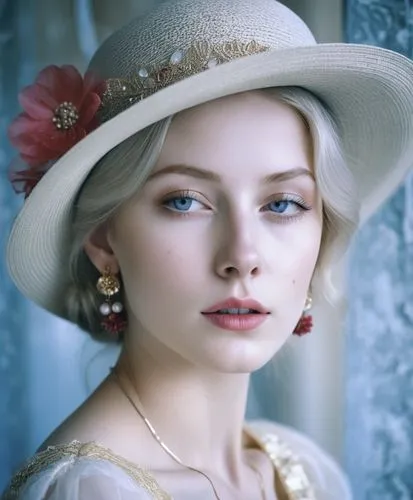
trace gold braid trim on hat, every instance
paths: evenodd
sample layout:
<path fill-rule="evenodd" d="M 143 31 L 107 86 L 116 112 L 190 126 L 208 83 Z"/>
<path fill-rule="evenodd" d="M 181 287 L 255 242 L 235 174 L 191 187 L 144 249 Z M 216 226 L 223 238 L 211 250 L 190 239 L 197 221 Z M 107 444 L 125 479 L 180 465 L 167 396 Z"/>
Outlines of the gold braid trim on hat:
<path fill-rule="evenodd" d="M 137 102 L 172 84 L 221 64 L 235 59 L 260 53 L 268 50 L 270 48 L 255 41 L 245 42 L 233 41 L 217 45 L 206 42 L 197 42 L 191 45 L 189 49 L 175 51 L 168 60 L 161 64 L 151 67 L 147 66 L 136 69 L 136 73 L 128 78 L 113 78 L 106 80 L 106 88 L 102 98 L 102 103 L 98 113 L 99 121 L 105 122 Z"/>

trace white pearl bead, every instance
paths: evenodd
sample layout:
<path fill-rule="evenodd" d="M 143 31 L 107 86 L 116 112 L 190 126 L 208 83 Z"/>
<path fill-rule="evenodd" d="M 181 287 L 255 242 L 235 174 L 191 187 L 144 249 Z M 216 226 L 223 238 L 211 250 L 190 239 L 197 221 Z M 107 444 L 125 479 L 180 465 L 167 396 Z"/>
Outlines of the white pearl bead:
<path fill-rule="evenodd" d="M 101 304 L 99 309 L 102 315 L 109 315 L 111 311 L 111 308 L 109 304 L 105 302 Z"/>
<path fill-rule="evenodd" d="M 149 76 L 149 75 L 148 71 L 144 68 L 140 68 L 142 69 L 139 69 L 138 74 L 140 78 L 145 79 Z"/>
<path fill-rule="evenodd" d="M 119 302 L 114 302 L 112 306 L 112 311 L 115 313 L 120 313 L 123 309 L 123 305 Z"/>
<path fill-rule="evenodd" d="M 170 62 L 173 64 L 179 64 L 183 59 L 184 54 L 183 53 L 182 51 L 177 51 L 173 53 L 170 59 Z"/>

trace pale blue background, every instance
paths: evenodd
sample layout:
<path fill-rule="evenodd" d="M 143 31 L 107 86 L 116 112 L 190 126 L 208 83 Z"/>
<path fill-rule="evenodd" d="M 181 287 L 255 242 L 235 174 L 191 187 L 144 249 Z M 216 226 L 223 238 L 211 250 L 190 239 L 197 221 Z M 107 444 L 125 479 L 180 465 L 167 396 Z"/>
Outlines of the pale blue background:
<path fill-rule="evenodd" d="M 355 491 L 356 500 L 407 500 L 413 498 L 413 205 L 412 179 L 407 179 L 406 183 L 360 232 L 353 249 L 350 270 L 350 289 L 346 355 L 347 406 L 346 415 L 346 467 Z M 83 343 L 81 335 L 62 321 L 56 329 L 56 321 L 21 297 L 8 279 L 2 257 L 0 263 L 0 491 L 16 465 L 33 450 L 55 425 L 78 404 L 95 381 L 99 363 L 115 353 L 104 353 L 93 369 L 85 374 L 91 358 L 97 347 L 89 342 Z M 32 16 L 35 0 L 0 0 L 0 247 L 3 251 L 7 233 L 19 204 L 6 179 L 6 167 L 11 156 L 5 133 L 7 124 L 17 111 L 16 89 L 32 81 L 35 74 L 34 53 L 36 42 Z M 412 56 L 412 2 L 401 0 L 347 0 L 345 34 L 351 42 L 377 44 Z M 276 417 L 276 409 L 269 405 L 265 382 L 258 375 L 253 383 L 258 392 L 249 409 L 251 413 L 269 417 Z M 90 53 L 93 43 L 93 33 L 83 28 L 83 50 Z M 57 396 L 51 409 L 43 391 L 45 379 Z M 87 21 L 87 0 L 79 1 L 80 11 L 79 21 Z M 65 362 L 57 367 L 56 352 L 64 353 Z"/>
<path fill-rule="evenodd" d="M 413 214 L 412 177 L 405 184 L 368 224 L 364 227 L 356 241 L 350 267 L 350 313 L 348 323 L 347 362 L 347 390 L 348 404 L 346 432 L 346 459 L 348 471 L 357 492 L 357 499 L 376 500 L 407 500 L 413 498 Z M 413 55 L 412 2 L 403 0 L 349 0 L 347 8 L 347 36 L 350 42 L 373 44 L 396 50 L 410 57 Z"/>
<path fill-rule="evenodd" d="M 0 490 L 10 472 L 11 468 L 29 452 L 30 412 L 27 403 L 27 394 L 30 390 L 25 369 L 30 355 L 27 351 L 26 342 L 29 329 L 26 319 L 26 303 L 16 291 L 8 278 L 4 264 L 4 259 L 0 257 Z M 30 10 L 28 3 L 0 0 L 0 248 L 2 252 L 11 221 L 18 207 L 19 201 L 12 193 L 6 178 L 6 168 L 11 152 L 5 136 L 7 124 L 12 116 L 17 113 L 16 88 L 32 78 L 33 71 L 32 64 L 33 30 L 29 20 Z"/>

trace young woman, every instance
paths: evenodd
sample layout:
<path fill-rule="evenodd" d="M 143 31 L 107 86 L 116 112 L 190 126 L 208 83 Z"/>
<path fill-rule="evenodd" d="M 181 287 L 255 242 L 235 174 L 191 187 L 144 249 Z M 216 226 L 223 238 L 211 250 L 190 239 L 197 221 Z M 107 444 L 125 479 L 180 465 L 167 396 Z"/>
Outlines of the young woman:
<path fill-rule="evenodd" d="M 84 81 L 73 67 L 49 67 L 20 95 L 24 111 L 10 127 L 10 136 L 27 168 L 14 167 L 11 178 L 16 189 L 27 195 L 10 237 L 8 260 L 11 275 L 23 293 L 53 313 L 69 319 L 98 339 L 122 342 L 121 353 L 115 367 L 95 392 L 49 437 L 36 454 L 13 478 L 3 498 L 64 500 L 111 499 L 351 499 L 348 483 L 336 464 L 310 440 L 290 429 L 271 422 L 244 422 L 250 373 L 270 362 L 292 334 L 306 334 L 311 326 L 308 308 L 321 294 L 331 298 L 330 265 L 346 248 L 359 219 L 355 181 L 366 213 L 382 201 L 384 183 L 395 186 L 412 163 L 413 133 L 413 63 L 399 55 L 370 47 L 316 44 L 306 26 L 293 13 L 274 0 L 228 2 L 221 0 L 173 0 L 114 34 L 98 49 Z"/>

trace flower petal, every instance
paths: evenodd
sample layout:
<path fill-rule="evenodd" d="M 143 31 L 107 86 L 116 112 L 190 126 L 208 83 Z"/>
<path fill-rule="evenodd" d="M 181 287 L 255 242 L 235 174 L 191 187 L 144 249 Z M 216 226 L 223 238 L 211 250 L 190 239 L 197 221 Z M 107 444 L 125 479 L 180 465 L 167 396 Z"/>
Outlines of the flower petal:
<path fill-rule="evenodd" d="M 19 100 L 20 104 L 27 114 L 33 118 L 40 120 L 52 119 L 54 110 L 58 104 L 48 89 L 39 84 L 35 84 L 24 88 L 19 94 Z"/>
<path fill-rule="evenodd" d="M 68 65 L 60 67 L 53 65 L 51 65 L 42 70 L 37 77 L 36 83 L 41 85 L 46 88 L 59 104 L 65 101 L 72 102 L 77 108 L 81 101 L 83 89 L 83 81 L 81 75 L 74 66 Z"/>
<path fill-rule="evenodd" d="M 99 94 L 97 95 L 102 95 L 104 92 L 106 87 L 106 83 L 93 72 L 91 71 L 87 71 L 84 77 L 84 94 L 88 94 L 89 92 L 93 92 Z"/>
<path fill-rule="evenodd" d="M 26 163 L 32 168 L 40 168 L 49 162 L 57 159 L 60 157 L 56 153 L 52 152 L 46 148 L 41 149 L 40 145 L 38 149 L 36 155 L 22 154 L 20 156 L 22 160 Z"/>
<path fill-rule="evenodd" d="M 61 73 L 60 77 L 62 81 L 61 93 L 64 98 L 61 102 L 66 101 L 72 102 L 75 107 L 79 108 L 81 104 L 84 90 L 83 79 L 78 70 L 74 66 L 70 65 L 65 65 L 60 68 Z"/>
<path fill-rule="evenodd" d="M 31 166 L 46 162 L 59 156 L 56 152 L 48 147 L 50 139 L 56 130 L 52 124 L 48 122 L 40 122 L 22 117 L 23 125 L 14 123 L 16 126 L 14 131 L 10 126 L 9 133 L 10 142 L 18 149 L 21 156 Z"/>
<path fill-rule="evenodd" d="M 40 84 L 44 87 L 49 90 L 52 95 L 57 86 L 58 87 L 61 82 L 60 79 L 60 68 L 55 65 L 50 65 L 40 71 L 36 79 L 36 84 Z"/>
<path fill-rule="evenodd" d="M 32 166 L 37 166 L 44 163 L 56 158 L 60 155 L 53 150 L 48 147 L 47 142 L 46 143 L 38 141 L 39 138 L 27 137 L 24 143 L 22 140 L 21 146 L 19 150 L 21 158 L 27 163 Z"/>
<path fill-rule="evenodd" d="M 72 147 L 78 142 L 86 136 L 86 132 L 84 128 L 76 126 L 71 129 L 66 131 L 60 131 L 56 130 L 53 134 L 49 135 L 46 137 L 39 137 L 39 141 L 41 141 L 44 146 L 54 152 L 56 155 L 61 156 L 67 152 Z"/>
<path fill-rule="evenodd" d="M 21 149 L 20 152 L 21 157 L 29 158 L 33 161 L 28 163 L 32 164 L 32 162 L 39 163 L 41 163 L 45 161 L 49 161 L 51 158 L 55 157 L 55 153 L 41 143 L 33 143 L 29 144 L 27 143 L 24 148 Z"/>
<path fill-rule="evenodd" d="M 37 169 L 31 168 L 24 164 L 20 158 L 16 158 L 11 163 L 8 176 L 13 188 L 16 193 L 25 193 L 25 198 L 29 197 L 28 196 L 40 180 L 50 167 L 49 164 Z"/>
<path fill-rule="evenodd" d="M 31 131 L 35 131 L 38 122 L 32 119 L 25 113 L 21 113 L 13 120 L 9 126 L 8 131 L 8 136 L 11 143 L 17 147 L 18 147 L 14 142 L 20 135 L 28 133 Z"/>
<path fill-rule="evenodd" d="M 18 149 L 22 157 L 28 156 L 27 162 L 31 165 L 58 158 L 64 154 L 75 144 L 85 137 L 86 133 L 85 128 L 78 125 L 66 131 L 56 129 L 52 122 L 38 122 L 27 117 L 21 117 L 22 126 L 16 119 L 14 129 L 10 133 L 10 140 L 14 146 Z"/>
<path fill-rule="evenodd" d="M 15 147 L 20 148 L 21 143 L 23 144 L 27 141 L 33 141 L 40 134 L 51 134 L 55 128 L 52 121 L 40 121 L 30 118 L 26 113 L 22 113 L 10 124 L 8 131 L 8 136 L 10 141 Z"/>
<path fill-rule="evenodd" d="M 90 93 L 85 96 L 81 108 L 79 112 L 79 125 L 83 126 L 89 131 L 94 128 L 89 127 L 98 110 L 101 103 L 100 97 L 95 93 Z"/>

